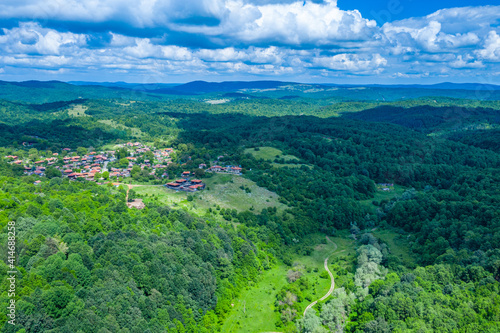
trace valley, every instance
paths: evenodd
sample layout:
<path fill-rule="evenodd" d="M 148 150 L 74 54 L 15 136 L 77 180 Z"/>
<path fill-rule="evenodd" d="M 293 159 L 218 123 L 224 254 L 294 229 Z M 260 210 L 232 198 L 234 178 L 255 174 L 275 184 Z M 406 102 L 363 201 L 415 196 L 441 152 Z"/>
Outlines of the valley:
<path fill-rule="evenodd" d="M 148 92 L 125 85 L 118 87 L 57 82 L 3 83 L 4 91 L 0 105 L 0 239 L 7 243 L 9 225 L 16 224 L 17 325 L 7 324 L 8 317 L 0 312 L 1 332 L 287 332 L 495 332 L 500 330 L 499 178 L 500 158 L 497 138 L 499 105 L 494 90 L 488 99 L 472 98 L 474 92 L 452 89 L 358 86 L 331 86 L 272 81 L 173 84 Z M 2 282 L 6 286 L 8 252 L 0 250 Z M 10 300 L 3 292 L 0 301 L 5 308 Z"/>

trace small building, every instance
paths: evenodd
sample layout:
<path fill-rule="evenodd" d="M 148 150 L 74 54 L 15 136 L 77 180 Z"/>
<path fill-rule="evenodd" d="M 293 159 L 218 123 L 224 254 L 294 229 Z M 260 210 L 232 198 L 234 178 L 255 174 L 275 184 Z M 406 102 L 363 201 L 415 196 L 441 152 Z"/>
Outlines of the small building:
<path fill-rule="evenodd" d="M 242 168 L 240 167 L 231 167 L 226 169 L 227 171 L 235 174 L 240 174 L 242 170 Z"/>
<path fill-rule="evenodd" d="M 142 199 L 135 199 L 131 202 L 127 202 L 127 204 L 128 208 L 132 208 L 141 209 L 145 208 L 145 204 L 143 203 Z"/>

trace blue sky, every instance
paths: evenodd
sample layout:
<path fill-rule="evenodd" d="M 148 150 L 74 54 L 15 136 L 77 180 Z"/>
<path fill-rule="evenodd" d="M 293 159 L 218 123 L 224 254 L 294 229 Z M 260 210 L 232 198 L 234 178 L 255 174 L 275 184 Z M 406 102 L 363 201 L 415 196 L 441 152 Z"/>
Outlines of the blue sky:
<path fill-rule="evenodd" d="M 442 0 L 438 1 L 398 0 L 319 0 L 307 1 L 277 0 L 1 0 L 0 5 L 0 80 L 47 80 L 122 81 L 144 83 L 169 82 L 184 82 L 198 79 L 211 81 L 268 79 L 307 82 L 354 83 L 407 83 L 472 82 L 500 84 L 500 6 L 495 6 L 493 1 Z"/>
<path fill-rule="evenodd" d="M 359 10 L 365 18 L 376 20 L 381 25 L 388 21 L 392 21 L 415 17 L 422 17 L 433 13 L 441 9 L 448 8 L 474 6 L 486 6 L 495 4 L 495 1 L 487 0 L 391 0 L 374 0 L 370 1 L 362 0 L 339 0 L 338 5 L 341 9 L 348 10 Z"/>

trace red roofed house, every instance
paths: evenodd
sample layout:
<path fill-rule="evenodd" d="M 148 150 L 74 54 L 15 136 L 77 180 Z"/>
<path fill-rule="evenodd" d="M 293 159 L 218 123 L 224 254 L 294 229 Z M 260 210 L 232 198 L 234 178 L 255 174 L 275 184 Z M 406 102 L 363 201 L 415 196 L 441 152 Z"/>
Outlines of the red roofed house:
<path fill-rule="evenodd" d="M 231 167 L 233 168 L 228 168 L 227 172 L 228 171 L 234 173 L 241 173 L 242 169 L 243 168 L 237 167 Z"/>

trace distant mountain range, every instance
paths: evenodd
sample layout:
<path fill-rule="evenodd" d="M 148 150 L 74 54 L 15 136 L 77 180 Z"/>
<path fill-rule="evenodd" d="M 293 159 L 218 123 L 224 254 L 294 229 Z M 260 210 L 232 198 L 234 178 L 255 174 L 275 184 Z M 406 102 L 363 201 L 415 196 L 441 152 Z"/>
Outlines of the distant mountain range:
<path fill-rule="evenodd" d="M 391 88 L 403 88 L 410 89 L 408 88 L 427 89 L 432 89 L 455 90 L 500 90 L 500 86 L 498 85 L 487 84 L 473 83 L 456 83 L 445 82 L 441 83 L 428 85 L 413 84 L 405 85 L 365 85 L 365 87 L 382 87 Z M 355 87 L 360 85 L 355 85 L 351 87 Z"/>
<path fill-rule="evenodd" d="M 150 93 L 190 95 L 219 92 L 233 92 L 244 89 L 274 89 L 286 85 L 297 85 L 300 83 L 292 83 L 277 81 L 237 81 L 217 82 L 195 81 L 183 84 L 165 84 L 161 83 L 149 84 L 140 84 L 120 82 L 94 82 L 72 81 L 68 84 L 81 85 L 95 85 L 108 87 L 123 88 L 145 91 Z"/>
<path fill-rule="evenodd" d="M 151 93 L 166 93 L 181 92 L 189 94 L 199 94 L 217 92 L 231 92 L 249 89 L 274 89 L 285 86 L 306 86 L 327 89 L 332 87 L 345 88 L 365 87 L 410 89 L 414 88 L 421 89 L 462 90 L 500 90 L 500 85 L 473 83 L 456 83 L 446 82 L 429 85 L 414 84 L 404 85 L 386 85 L 374 84 L 360 85 L 338 84 L 316 84 L 276 81 L 232 81 L 218 82 L 194 81 L 182 84 L 173 84 L 158 83 L 148 84 L 117 82 L 98 82 L 70 81 L 69 84 L 84 86 L 92 85 L 96 86 L 115 87 L 147 91 Z M 37 82 L 35 81 L 25 81 L 28 82 Z"/>
<path fill-rule="evenodd" d="M 0 81 L 0 99 L 36 103 L 44 103 L 73 100 L 80 98 L 93 99 L 113 99 L 154 100 L 158 101 L 175 98 L 193 98 L 201 100 L 206 98 L 219 97 L 239 99 L 272 99 L 289 100 L 302 98 L 323 99 L 332 99 L 342 101 L 391 101 L 435 97 L 481 100 L 500 100 L 500 86 L 487 84 L 464 83 L 460 84 L 452 83 L 442 83 L 431 85 L 356 85 L 334 84 L 309 84 L 292 82 L 272 81 L 237 81 L 215 82 L 197 81 L 181 84 L 109 82 L 95 82 L 73 81 L 69 82 L 53 81 L 32 81 L 16 82 Z"/>

